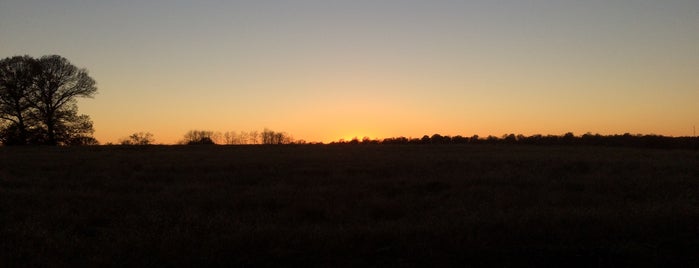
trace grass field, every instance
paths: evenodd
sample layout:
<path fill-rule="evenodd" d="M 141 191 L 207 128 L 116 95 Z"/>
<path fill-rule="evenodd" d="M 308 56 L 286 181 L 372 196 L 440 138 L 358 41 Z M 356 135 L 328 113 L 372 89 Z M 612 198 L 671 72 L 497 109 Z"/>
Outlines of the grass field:
<path fill-rule="evenodd" d="M 541 265 L 592 266 L 692 266 L 699 265 L 699 151 L 590 147 L 558 147 L 503 145 L 354 145 L 309 145 L 301 146 L 125 146 L 0 148 L 0 267 L 55 266 L 266 266 L 348 266 L 352 267 L 417 266 L 537 266 Z"/>

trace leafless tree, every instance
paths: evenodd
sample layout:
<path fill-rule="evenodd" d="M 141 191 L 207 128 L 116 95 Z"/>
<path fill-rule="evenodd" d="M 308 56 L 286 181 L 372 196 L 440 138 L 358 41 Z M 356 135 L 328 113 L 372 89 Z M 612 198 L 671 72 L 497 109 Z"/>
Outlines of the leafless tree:
<path fill-rule="evenodd" d="M 29 92 L 34 88 L 34 81 L 39 72 L 38 62 L 34 59 L 28 56 L 14 56 L 16 57 L 7 58 L 0 61 L 0 119 L 8 121 L 11 128 L 6 128 L 6 131 L 14 131 L 15 133 L 2 136 L 12 139 L 9 143 L 14 144 L 26 144 L 28 137 L 28 125 L 32 124 L 26 120 L 29 120 L 29 113 L 30 103 L 28 98 Z M 8 143 L 7 139 L 4 143 Z"/>
<path fill-rule="evenodd" d="M 148 132 L 138 132 L 132 134 L 127 138 L 122 140 L 120 143 L 122 145 L 149 145 L 153 144 L 154 141 L 153 134 L 152 134 Z"/>
<path fill-rule="evenodd" d="M 293 139 L 287 134 L 283 132 L 276 132 L 265 128 L 261 134 L 261 138 L 262 144 L 289 144 L 293 142 Z"/>
<path fill-rule="evenodd" d="M 212 131 L 200 130 L 191 130 L 184 135 L 184 139 L 181 143 L 183 144 L 192 145 L 194 145 L 215 144 L 214 137 L 214 132 Z"/>
<path fill-rule="evenodd" d="M 76 116 L 77 109 L 74 109 L 77 97 L 92 97 L 97 93 L 96 83 L 88 74 L 87 70 L 79 68 L 73 65 L 66 59 L 58 55 L 42 56 L 38 61 L 40 68 L 40 72 L 35 82 L 36 90 L 30 91 L 30 99 L 31 106 L 36 109 L 35 118 L 43 124 L 45 128 L 47 138 L 46 143 L 53 145 L 60 143 L 57 137 L 59 135 L 58 131 L 62 126 L 63 122 L 72 117 Z"/>
<path fill-rule="evenodd" d="M 57 55 L 51 55 L 37 59 L 27 56 L 18 56 L 4 59 L 0 61 L 0 119 L 5 121 L 2 133 L 3 142 L 7 144 L 9 139 L 18 144 L 25 144 L 30 143 L 55 145 L 62 144 L 79 144 L 82 140 L 90 144 L 96 142 L 92 136 L 92 123 L 87 115 L 78 115 L 76 97 L 92 97 L 97 92 L 96 83 L 88 74 L 87 70 L 79 68 L 73 65 L 66 59 Z"/>

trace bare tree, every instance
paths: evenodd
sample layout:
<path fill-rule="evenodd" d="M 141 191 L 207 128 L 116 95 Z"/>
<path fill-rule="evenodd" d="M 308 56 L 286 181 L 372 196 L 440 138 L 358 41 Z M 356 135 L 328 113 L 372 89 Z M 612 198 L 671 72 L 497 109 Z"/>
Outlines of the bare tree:
<path fill-rule="evenodd" d="M 96 83 L 88 74 L 87 70 L 79 68 L 73 65 L 66 59 L 58 55 L 42 56 L 38 61 L 40 68 L 40 72 L 35 82 L 36 90 L 30 91 L 30 99 L 31 106 L 36 109 L 35 118 L 44 125 L 46 134 L 46 143 L 52 145 L 59 143 L 57 130 L 63 127 L 64 122 L 69 121 L 70 118 L 76 116 L 76 109 L 73 109 L 77 97 L 92 97 L 97 92 Z"/>
<path fill-rule="evenodd" d="M 250 137 L 249 133 L 246 131 L 241 131 L 238 135 L 238 139 L 241 145 L 242 144 L 252 144 L 249 141 L 249 137 Z"/>
<path fill-rule="evenodd" d="M 239 135 L 240 144 L 260 144 L 260 135 L 258 131 L 241 131 Z"/>
<path fill-rule="evenodd" d="M 62 116 L 63 121 L 56 125 L 55 132 L 57 140 L 64 145 L 95 145 L 99 143 L 92 136 L 94 131 L 93 124 L 88 115 L 77 115 L 77 106 L 72 105 L 65 115 Z"/>
<path fill-rule="evenodd" d="M 261 134 L 261 138 L 262 144 L 288 144 L 293 142 L 293 139 L 287 134 L 283 132 L 276 132 L 265 128 Z"/>
<path fill-rule="evenodd" d="M 266 128 L 262 131 L 261 136 L 262 145 L 263 144 L 275 144 L 274 142 L 274 138 L 275 132 Z"/>
<path fill-rule="evenodd" d="M 240 144 L 238 140 L 238 136 L 236 132 L 234 131 L 228 131 L 224 133 L 223 134 L 223 138 L 224 144 L 230 145 L 235 144 Z"/>
<path fill-rule="evenodd" d="M 248 135 L 247 144 L 259 144 L 261 143 L 260 139 L 261 134 L 257 131 L 253 130 L 253 131 L 248 132 Z"/>
<path fill-rule="evenodd" d="M 39 71 L 38 62 L 34 59 L 28 56 L 14 56 L 16 57 L 7 58 L 0 61 L 0 119 L 10 122 L 3 129 L 4 134 L 3 136 L 3 144 L 26 144 L 28 137 L 28 124 L 30 103 L 28 97 L 29 93 L 33 88 L 35 79 Z"/>
<path fill-rule="evenodd" d="M 196 145 L 215 144 L 214 137 L 214 132 L 212 131 L 198 130 L 191 130 L 184 135 L 184 140 L 180 143 L 190 145 Z"/>
<path fill-rule="evenodd" d="M 27 144 L 27 143 L 56 145 L 61 144 L 92 144 L 97 142 L 92 137 L 92 123 L 87 115 L 78 115 L 76 97 L 92 97 L 97 91 L 94 80 L 89 76 L 86 70 L 75 67 L 66 59 L 60 56 L 52 55 L 37 59 L 27 56 L 17 56 L 0 61 L 0 116 L 2 128 L 0 134 L 4 144 Z"/>
<path fill-rule="evenodd" d="M 151 145 L 154 141 L 153 134 L 152 134 L 148 132 L 136 132 L 138 133 L 134 133 L 127 138 L 122 140 L 120 143 L 122 145 Z"/>

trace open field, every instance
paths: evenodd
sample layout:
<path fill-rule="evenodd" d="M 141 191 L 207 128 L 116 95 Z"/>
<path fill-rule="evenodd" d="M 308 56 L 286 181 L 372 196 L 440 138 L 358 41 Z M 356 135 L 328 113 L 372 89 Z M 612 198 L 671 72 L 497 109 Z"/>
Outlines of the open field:
<path fill-rule="evenodd" d="M 307 145 L 303 146 L 167 146 L 123 147 L 119 146 L 0 148 L 0 267 L 97 265 L 120 266 L 323 266 L 456 266 L 467 265 L 532 266 L 552 264 L 571 266 L 693 266 L 699 264 L 699 150 L 663 150 L 593 147 L 560 147 L 497 145 L 336 145 Z"/>

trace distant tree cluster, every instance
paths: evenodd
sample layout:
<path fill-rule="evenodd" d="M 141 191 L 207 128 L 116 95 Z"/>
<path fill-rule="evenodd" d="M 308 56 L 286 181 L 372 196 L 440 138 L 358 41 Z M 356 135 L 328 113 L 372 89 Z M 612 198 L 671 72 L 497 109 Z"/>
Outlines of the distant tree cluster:
<path fill-rule="evenodd" d="M 211 145 L 216 144 L 215 139 L 216 139 L 214 131 L 198 130 L 191 130 L 184 135 L 184 140 L 180 143 L 188 145 Z"/>
<path fill-rule="evenodd" d="M 239 132 L 233 131 L 230 131 L 223 133 L 222 138 L 223 136 L 222 144 L 231 145 L 241 145 L 260 144 L 260 133 L 257 131 L 243 131 Z"/>
<path fill-rule="evenodd" d="M 283 132 L 276 132 L 265 128 L 261 134 L 261 138 L 262 144 L 289 144 L 293 143 L 293 138 L 292 138 L 287 134 Z"/>
<path fill-rule="evenodd" d="M 76 67 L 63 57 L 55 55 L 50 55 L 36 59 L 29 56 L 19 56 L 11 57 L 0 60 L 0 142 L 5 145 L 21 145 L 34 144 L 57 145 L 85 145 L 98 144 L 92 135 L 94 131 L 92 122 L 87 115 L 78 114 L 76 97 L 92 97 L 97 92 L 96 83 L 88 74 L 87 70 Z"/>
<path fill-rule="evenodd" d="M 154 135 L 148 132 L 136 132 L 138 133 L 134 133 L 127 138 L 121 140 L 119 144 L 124 145 L 152 145 L 154 141 Z"/>
<path fill-rule="evenodd" d="M 264 144 L 268 145 L 275 144 L 293 144 L 294 140 L 290 135 L 284 132 L 278 132 L 265 128 L 262 132 L 254 131 L 242 131 L 240 132 L 230 131 L 223 133 L 205 130 L 192 130 L 186 133 L 183 140 L 178 143 L 182 144 L 189 145 L 214 144 L 235 145 L 241 145 Z"/>
<path fill-rule="evenodd" d="M 530 136 L 510 134 L 506 134 L 500 137 L 492 136 L 482 138 L 477 135 L 469 137 L 459 136 L 451 136 L 436 134 L 431 136 L 425 135 L 421 138 L 392 137 L 381 140 L 372 140 L 366 137 L 360 141 L 356 138 L 349 141 L 341 140 L 330 144 L 515 144 L 538 145 L 585 145 L 608 146 L 642 147 L 647 148 L 690 148 L 699 149 L 699 138 L 693 137 L 669 137 L 657 135 L 633 135 L 628 133 L 621 135 L 604 135 L 587 133 L 581 136 L 576 136 L 570 132 L 563 135 L 534 135 Z"/>

